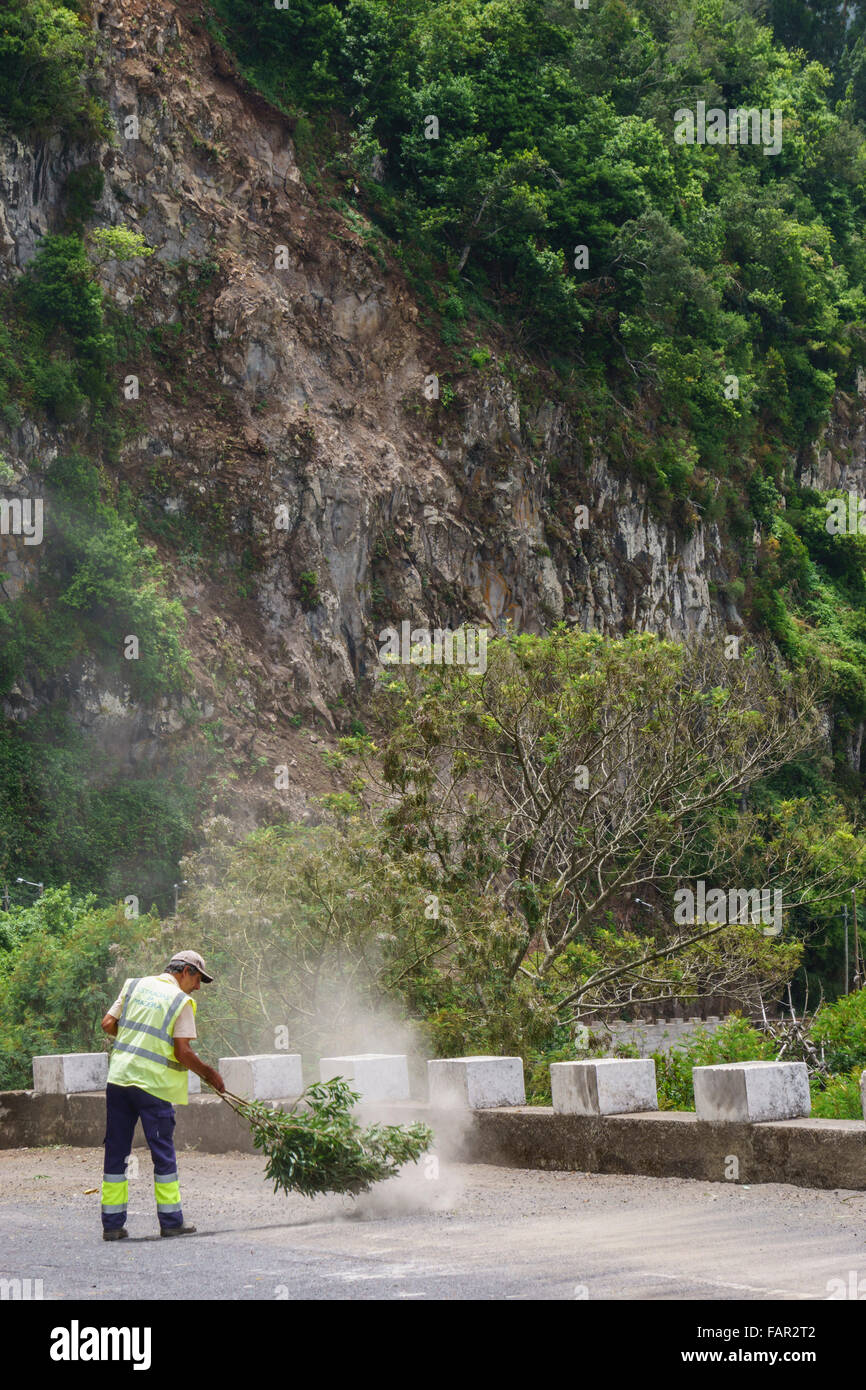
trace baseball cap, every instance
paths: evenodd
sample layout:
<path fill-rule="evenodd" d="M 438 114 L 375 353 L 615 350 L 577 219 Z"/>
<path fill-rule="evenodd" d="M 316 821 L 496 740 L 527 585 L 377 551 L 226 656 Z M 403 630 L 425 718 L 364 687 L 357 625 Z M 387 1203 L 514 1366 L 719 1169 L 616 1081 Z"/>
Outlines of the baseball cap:
<path fill-rule="evenodd" d="M 201 955 L 194 951 L 188 950 L 183 950 L 174 953 L 169 964 L 183 964 L 192 966 L 198 970 L 204 983 L 211 983 L 214 977 L 206 972 L 204 960 Z"/>

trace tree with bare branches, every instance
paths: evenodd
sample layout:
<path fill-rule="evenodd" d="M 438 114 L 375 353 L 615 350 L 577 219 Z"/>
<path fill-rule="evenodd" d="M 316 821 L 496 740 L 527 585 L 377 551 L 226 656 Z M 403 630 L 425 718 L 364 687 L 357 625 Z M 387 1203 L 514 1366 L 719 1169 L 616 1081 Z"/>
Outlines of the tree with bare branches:
<path fill-rule="evenodd" d="M 363 737 L 344 741 L 389 798 L 381 826 L 392 855 L 425 854 L 443 898 L 456 900 L 452 921 L 470 905 L 493 904 L 509 930 L 498 933 L 486 976 L 473 990 L 488 1021 L 515 1000 L 562 1023 L 662 1000 L 725 993 L 751 1007 L 790 978 L 799 957 L 800 944 L 760 922 L 719 920 L 674 921 L 674 891 L 702 880 L 725 893 L 762 889 L 782 894 L 783 913 L 838 897 L 863 877 L 866 847 L 839 810 L 799 801 L 779 802 L 772 811 L 751 812 L 745 799 L 751 786 L 821 742 L 820 691 L 811 678 L 793 674 L 771 655 L 752 649 L 729 661 L 722 636 L 682 645 L 645 633 L 614 640 L 561 627 L 547 636 L 509 634 L 490 643 L 487 670 L 408 665 L 385 674 L 381 720 L 392 731 L 381 749 Z"/>

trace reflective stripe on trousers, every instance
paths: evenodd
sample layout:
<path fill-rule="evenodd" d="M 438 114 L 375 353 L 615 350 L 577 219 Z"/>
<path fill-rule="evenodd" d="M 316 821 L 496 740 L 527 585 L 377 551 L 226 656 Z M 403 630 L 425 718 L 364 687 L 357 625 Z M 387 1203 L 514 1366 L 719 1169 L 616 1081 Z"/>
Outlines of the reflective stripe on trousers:
<path fill-rule="evenodd" d="M 158 1215 L 161 1223 L 165 1224 L 162 1217 L 166 1213 L 181 1213 L 180 1189 L 177 1172 L 154 1175 L 154 1191 Z"/>
<path fill-rule="evenodd" d="M 101 1202 L 103 1218 L 107 1215 L 122 1215 L 125 1221 L 128 1202 L 128 1181 L 125 1173 L 117 1174 L 104 1173 L 102 1181 Z"/>

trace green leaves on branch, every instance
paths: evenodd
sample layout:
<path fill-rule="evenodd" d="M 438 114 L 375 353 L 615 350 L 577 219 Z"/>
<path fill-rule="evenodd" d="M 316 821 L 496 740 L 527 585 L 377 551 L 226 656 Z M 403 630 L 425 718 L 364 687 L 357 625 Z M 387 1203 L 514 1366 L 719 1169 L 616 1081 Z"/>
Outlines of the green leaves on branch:
<path fill-rule="evenodd" d="M 115 259 L 121 263 L 141 258 L 147 258 L 155 254 L 155 249 L 149 246 L 142 235 L 124 226 L 95 228 L 90 235 L 90 239 L 97 252 L 97 257 L 100 262 Z"/>
<path fill-rule="evenodd" d="M 506 1018 L 513 1004 L 531 1027 L 531 1004 L 564 1020 L 633 1003 L 724 992 L 752 1003 L 762 987 L 773 991 L 795 970 L 800 948 L 796 940 L 770 941 L 747 925 L 718 926 L 674 917 L 674 891 L 701 878 L 711 885 L 767 887 L 782 891 L 786 910 L 798 904 L 807 917 L 821 901 L 834 900 L 863 874 L 865 849 L 839 811 L 795 799 L 757 811 L 742 804 L 749 789 L 815 746 L 820 736 L 813 688 L 755 651 L 727 661 L 721 641 L 693 641 L 686 647 L 645 633 L 612 640 L 562 627 L 547 636 L 511 635 L 488 643 L 488 671 L 480 678 L 463 670 L 406 668 L 409 699 L 396 710 L 383 693 L 393 730 L 383 749 L 382 775 L 392 800 L 382 819 L 393 855 L 426 853 L 437 870 L 436 892 L 461 903 L 455 921 L 474 920 L 473 943 L 486 964 L 464 996 L 464 1008 L 491 1020 Z"/>
<path fill-rule="evenodd" d="M 775 35 L 746 2 L 723 0 L 593 0 L 587 11 L 553 0 L 346 0 L 338 5 L 288 0 L 285 10 L 244 0 L 213 0 L 222 35 L 269 98 L 316 113 L 337 105 L 349 129 L 335 160 L 405 256 L 431 306 L 439 297 L 443 341 L 457 343 L 461 332 L 445 307 L 458 301 L 506 319 L 519 341 L 581 376 L 573 395 L 607 450 L 650 481 L 656 503 L 686 519 L 688 497 L 708 521 L 742 512 L 764 524 L 773 493 L 749 497 L 748 481 L 757 471 L 772 484 L 782 481 L 780 458 L 815 436 L 836 390 L 852 391 L 857 363 L 864 363 L 866 181 L 863 170 L 866 63 L 862 18 L 848 5 L 842 28 L 846 65 L 810 63 L 799 50 L 802 30 L 814 54 L 826 51 L 819 34 L 839 30 L 839 5 L 808 6 L 773 0 Z M 780 112 L 783 147 L 770 155 L 757 144 L 677 144 L 673 112 L 702 100 L 712 106 Z M 321 146 L 334 145 L 331 116 L 322 119 Z M 714 484 L 733 475 L 737 487 L 720 495 Z M 440 267 L 444 302 L 429 268 Z"/>
<path fill-rule="evenodd" d="M 288 1112 L 273 1109 L 265 1103 L 230 1097 L 227 1102 L 250 1124 L 254 1145 L 267 1157 L 266 1175 L 274 1184 L 274 1190 L 295 1191 L 307 1196 L 329 1193 L 345 1193 L 355 1196 L 367 1191 L 376 1183 L 396 1176 L 404 1164 L 416 1162 L 432 1146 L 433 1132 L 421 1122 L 405 1126 L 373 1125 L 364 1129 L 354 1117 L 351 1110 L 360 1098 L 341 1077 L 309 1086 Z"/>
<path fill-rule="evenodd" d="M 4 0 L 0 38 L 0 129 L 45 137 L 61 130 L 67 137 L 91 140 L 105 139 L 111 128 L 106 108 L 88 91 L 88 82 L 95 67 L 96 41 L 72 6 L 55 0 Z"/>

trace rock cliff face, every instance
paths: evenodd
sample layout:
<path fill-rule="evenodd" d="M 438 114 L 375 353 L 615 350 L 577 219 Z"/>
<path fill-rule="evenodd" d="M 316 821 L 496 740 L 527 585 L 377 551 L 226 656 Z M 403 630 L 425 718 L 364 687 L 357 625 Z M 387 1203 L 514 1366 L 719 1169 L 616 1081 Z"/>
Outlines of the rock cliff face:
<path fill-rule="evenodd" d="M 642 488 L 609 468 L 602 441 L 580 444 L 563 407 L 543 401 L 528 405 L 496 360 L 455 378 L 395 262 L 362 217 L 345 218 L 314 185 L 315 170 L 300 158 L 291 126 L 245 86 L 196 21 L 196 7 L 160 0 L 105 0 L 93 8 L 106 55 L 104 95 L 118 129 L 115 142 L 95 149 L 5 140 L 0 151 L 0 275 L 14 277 L 33 255 L 41 234 L 61 228 L 69 173 L 98 162 L 105 178 L 94 221 L 139 230 L 156 252 L 148 260 L 106 264 L 99 274 L 109 295 L 158 335 L 162 347 L 117 363 L 118 393 L 130 373 L 140 377 L 140 398 L 128 403 L 130 430 L 119 461 L 123 481 L 165 517 L 220 518 L 222 575 L 191 568 L 163 545 L 176 591 L 186 605 L 201 708 L 224 713 L 233 747 L 282 762 L 293 747 L 292 714 L 313 712 L 334 729 L 336 703 L 374 674 L 381 628 L 404 619 L 429 627 L 472 621 L 539 631 L 561 617 L 608 633 L 643 627 L 674 635 L 742 624 L 722 595 L 732 572 L 718 529 L 696 520 L 689 536 L 655 515 Z M 182 726 L 177 710 L 140 709 L 90 665 L 71 672 L 63 688 L 75 718 L 135 760 L 161 756 Z M 803 468 L 815 482 L 864 485 L 866 437 L 852 410 Z M 31 421 L 15 431 L 3 448 L 16 476 L 5 495 L 39 495 L 41 470 L 69 440 Z M 14 597 L 39 561 L 39 550 L 4 536 L 2 593 Z M 33 679 L 11 695 L 5 711 L 18 720 L 59 693 Z M 429 401 L 432 375 L 449 378 L 449 389 Z M 228 582 L 242 557 L 246 562 L 244 586 Z M 575 507 L 588 507 L 589 527 L 575 528 Z M 298 784 L 315 780 L 299 758 Z"/>

